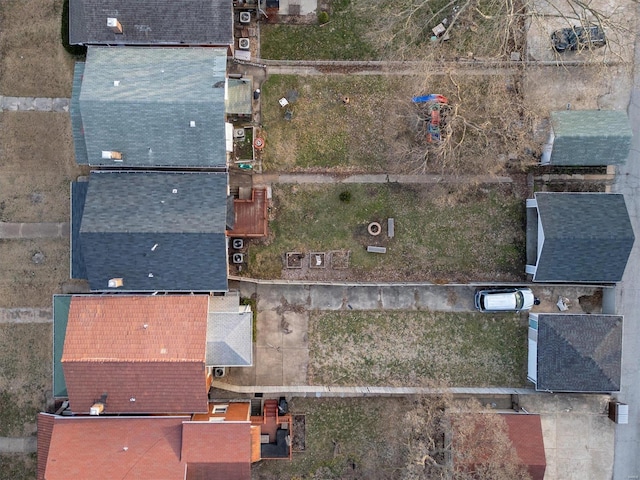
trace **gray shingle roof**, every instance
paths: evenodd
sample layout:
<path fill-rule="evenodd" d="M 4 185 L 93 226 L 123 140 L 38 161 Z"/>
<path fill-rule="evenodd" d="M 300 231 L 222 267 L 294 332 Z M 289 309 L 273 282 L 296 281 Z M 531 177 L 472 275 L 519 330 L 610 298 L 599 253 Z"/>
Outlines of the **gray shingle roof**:
<path fill-rule="evenodd" d="M 583 111 L 560 111 L 551 113 L 551 121 L 555 137 L 551 157 L 551 164 L 558 165 L 591 166 L 621 164 L 625 163 L 630 149 L 632 133 L 630 123 L 625 112 L 621 111 L 587 110 Z"/>
<path fill-rule="evenodd" d="M 248 79 L 228 79 L 228 96 L 226 100 L 226 114 L 249 115 L 252 113 L 252 101 L 253 95 L 252 82 Z"/>
<path fill-rule="evenodd" d="M 108 281 L 112 278 L 123 278 L 124 285 L 119 291 L 227 291 L 226 208 L 227 175 L 223 173 L 102 172 L 93 172 L 90 177 L 79 234 L 81 252 L 91 290 L 109 290 Z"/>
<path fill-rule="evenodd" d="M 233 44 L 233 11 L 232 0 L 192 0 L 188 2 L 169 0 L 70 0 L 70 44 L 92 44 L 163 45 L 206 45 L 221 46 Z M 122 26 L 123 33 L 119 35 L 106 26 L 109 17 L 118 19 Z"/>
<path fill-rule="evenodd" d="M 537 374 L 537 390 L 565 391 L 570 392 L 611 392 L 620 390 L 622 337 L 623 316 L 610 315 L 578 315 L 556 314 L 538 314 Z"/>
<path fill-rule="evenodd" d="M 70 115 L 71 119 L 74 144 L 75 159 L 78 164 L 88 164 L 87 149 L 84 135 L 82 117 L 80 113 L 80 100 L 79 100 L 85 65 L 85 62 L 76 62 L 74 70 L 72 93 L 70 104 Z"/>
<path fill-rule="evenodd" d="M 225 130 L 225 102 L 226 50 L 217 48 L 121 48 L 89 47 L 84 68 L 80 81 L 76 73 L 72 96 L 71 113 L 77 162 L 93 165 L 147 167 L 159 166 L 208 167 L 224 167 L 226 163 Z M 121 163 L 102 156 L 106 150 L 122 153 Z"/>
<path fill-rule="evenodd" d="M 544 236 L 544 241 L 533 281 L 566 282 L 587 282 L 608 283 L 617 282 L 621 280 L 635 238 L 627 210 L 623 195 L 617 194 L 587 193 L 556 193 L 542 192 L 535 195 Z"/>
<path fill-rule="evenodd" d="M 205 362 L 207 366 L 252 366 L 252 329 L 253 315 L 248 307 L 240 307 L 239 303 L 240 299 L 237 292 L 230 292 L 223 296 L 210 296 L 207 329 L 207 341 Z"/>

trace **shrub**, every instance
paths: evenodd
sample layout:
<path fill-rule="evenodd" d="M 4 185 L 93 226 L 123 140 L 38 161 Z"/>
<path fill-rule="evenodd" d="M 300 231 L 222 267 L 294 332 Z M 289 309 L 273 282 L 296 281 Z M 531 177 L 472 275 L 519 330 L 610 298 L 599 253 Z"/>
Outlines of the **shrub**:
<path fill-rule="evenodd" d="M 339 198 L 341 202 L 348 203 L 351 199 L 351 192 L 347 190 L 340 192 Z"/>
<path fill-rule="evenodd" d="M 329 20 L 329 15 L 326 11 L 322 11 L 318 13 L 318 20 L 319 24 L 326 24 Z"/>

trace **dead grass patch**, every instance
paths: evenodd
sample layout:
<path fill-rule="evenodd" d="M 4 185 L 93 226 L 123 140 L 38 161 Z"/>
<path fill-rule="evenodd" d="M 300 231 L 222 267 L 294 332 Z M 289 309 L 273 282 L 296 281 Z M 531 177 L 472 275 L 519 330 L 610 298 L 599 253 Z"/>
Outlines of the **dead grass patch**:
<path fill-rule="evenodd" d="M 0 259 L 2 259 L 2 276 L 0 280 L 0 308 L 31 307 L 50 307 L 52 303 L 52 294 L 61 292 L 61 285 L 69 277 L 69 239 L 36 239 L 34 240 L 0 240 Z M 45 257 L 42 263 L 36 264 L 31 260 L 35 252 L 42 252 Z"/>
<path fill-rule="evenodd" d="M 252 467 L 252 478 L 266 480 L 303 478 L 342 479 L 381 479 L 398 478 L 398 474 L 406 462 L 406 451 L 405 436 L 401 424 L 403 414 L 408 404 L 407 400 L 394 398 L 315 399 L 295 398 L 290 403 L 290 411 L 295 414 L 300 413 L 306 414 L 306 437 L 305 453 L 295 453 L 292 462 L 262 462 Z M 397 429 L 389 430 L 389 417 L 398 421 Z"/>
<path fill-rule="evenodd" d="M 64 113 L 42 112 L 5 112 L 0 115 L 0 147 L 3 160 L 0 166 L 0 221 L 19 222 L 50 222 L 69 221 L 69 183 L 88 169 L 79 167 L 74 160 L 72 137 L 69 115 Z"/>
<path fill-rule="evenodd" d="M 46 396 L 51 394 L 52 364 L 52 326 L 48 323 L 33 323 L 29 324 L 0 324 L 0 436 L 28 436 L 36 432 L 36 414 L 46 408 Z"/>
<path fill-rule="evenodd" d="M 15 480 L 32 480 L 36 478 L 37 460 L 36 454 L 2 454 L 0 457 L 0 478 Z"/>
<path fill-rule="evenodd" d="M 517 72 L 466 76 L 434 75 L 426 69 L 424 74 L 408 77 L 358 76 L 271 76 L 263 87 L 262 118 L 268 144 L 263 153 L 266 170 L 284 170 L 407 173 L 470 174 L 501 174 L 508 167 L 523 168 L 533 162 L 537 148 L 530 137 L 536 119 L 544 115 L 543 110 L 530 108 L 521 98 L 521 74 Z M 427 139 L 427 126 L 430 120 L 429 106 L 412 104 L 412 97 L 428 93 L 441 94 L 449 99 L 449 105 L 442 108 L 440 129 L 442 141 L 429 143 Z M 277 101 L 284 96 L 291 103 L 282 108 Z M 285 118 L 287 111 L 291 116 L 290 121 Z"/>
<path fill-rule="evenodd" d="M 415 312 L 411 311 L 393 312 L 335 312 L 311 313 L 309 325 L 309 370 L 310 384 L 334 385 L 424 386 L 439 384 L 473 387 L 524 386 L 526 361 L 526 326 L 517 314 L 494 315 L 475 313 Z"/>
<path fill-rule="evenodd" d="M 275 220 L 270 223 L 271 237 L 267 243 L 251 243 L 249 250 L 248 275 L 260 278 L 279 278 L 283 276 L 293 279 L 372 281 L 428 281 L 440 283 L 474 281 L 521 281 L 524 273 L 524 200 L 513 185 L 449 185 L 350 184 L 351 200 L 347 203 L 339 201 L 345 185 L 288 186 L 278 185 L 273 187 Z M 283 269 L 285 252 L 326 252 L 335 250 L 350 251 L 349 269 Z M 367 233 L 367 225 L 375 220 L 383 226 L 383 232 L 375 238 Z M 395 237 L 388 238 L 386 228 L 389 216 L 395 218 Z M 387 247 L 387 254 L 367 253 L 368 245 Z"/>
<path fill-rule="evenodd" d="M 6 96 L 63 97 L 70 97 L 71 91 L 74 58 L 64 50 L 61 40 L 61 20 L 63 0 L 8 0 L 3 3 L 0 12 L 0 23 L 2 30 L 0 37 L 0 92 Z"/>

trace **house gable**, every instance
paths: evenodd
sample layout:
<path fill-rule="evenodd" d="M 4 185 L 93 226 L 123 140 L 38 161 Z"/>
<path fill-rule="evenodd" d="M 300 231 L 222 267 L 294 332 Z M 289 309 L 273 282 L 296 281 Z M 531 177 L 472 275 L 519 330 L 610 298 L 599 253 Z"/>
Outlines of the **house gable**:
<path fill-rule="evenodd" d="M 183 413 L 206 412 L 208 407 L 208 392 L 204 362 L 208 297 L 203 295 L 184 296 L 72 296 L 61 362 L 63 367 L 71 410 L 76 413 L 88 413 L 93 403 L 103 400 L 106 413 Z"/>
<path fill-rule="evenodd" d="M 103 47 L 89 47 L 85 64 L 76 67 L 70 108 L 77 162 L 112 167 L 226 167 L 225 112 L 226 51 L 218 48 L 150 48 L 118 49 Z"/>
<path fill-rule="evenodd" d="M 560 392 L 613 392 L 620 390 L 623 317 L 612 315 L 538 314 L 537 369 L 536 390 Z"/>
<path fill-rule="evenodd" d="M 621 280 L 635 238 L 623 196 L 618 194 L 582 193 L 543 193 L 536 193 L 538 217 L 543 232 L 537 231 L 538 245 L 538 258 L 533 281 L 562 282 L 580 282 L 613 283 Z"/>
<path fill-rule="evenodd" d="M 227 175 L 223 173 L 104 172 L 103 172 L 92 172 L 82 207 L 72 204 L 72 211 L 81 213 L 81 219 L 73 218 L 72 247 L 73 273 L 85 273 L 92 290 L 145 291 L 227 291 L 226 199 Z M 110 287 L 108 282 L 113 279 L 123 279 L 120 286 Z M 74 201 L 83 201 L 81 197 L 74 197 Z"/>
<path fill-rule="evenodd" d="M 550 113 L 553 132 L 553 145 L 549 162 L 554 165 L 596 166 L 622 164 L 626 162 L 631 144 L 632 132 L 629 120 L 625 112 L 621 111 L 591 110 L 569 110 Z"/>

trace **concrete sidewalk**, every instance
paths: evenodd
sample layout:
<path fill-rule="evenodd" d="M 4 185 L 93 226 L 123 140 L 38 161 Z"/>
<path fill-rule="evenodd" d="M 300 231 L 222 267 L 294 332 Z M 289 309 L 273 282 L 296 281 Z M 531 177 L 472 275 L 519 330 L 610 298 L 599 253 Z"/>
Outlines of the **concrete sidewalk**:
<path fill-rule="evenodd" d="M 18 223 L 0 222 L 0 239 L 23 239 L 46 238 L 62 238 L 69 237 L 70 233 L 70 224 L 65 222 L 61 223 Z"/>
<path fill-rule="evenodd" d="M 70 99 L 66 98 L 23 97 L 18 97 L 0 96 L 0 111 L 40 111 L 65 113 L 69 111 L 69 105 Z"/>
<path fill-rule="evenodd" d="M 53 310 L 50 308 L 0 308 L 0 323 L 53 323 Z"/>
<path fill-rule="evenodd" d="M 37 440 L 35 436 L 30 437 L 0 437 L 0 453 L 35 453 L 37 450 Z"/>
<path fill-rule="evenodd" d="M 290 184 L 307 184 L 352 183 L 356 184 L 371 183 L 432 184 L 482 184 L 497 183 L 501 184 L 513 182 L 512 178 L 507 176 L 475 175 L 409 175 L 375 174 L 338 175 L 330 173 L 310 174 L 302 173 L 298 174 L 257 174 L 253 176 L 253 185 L 270 185 L 279 183 Z"/>

